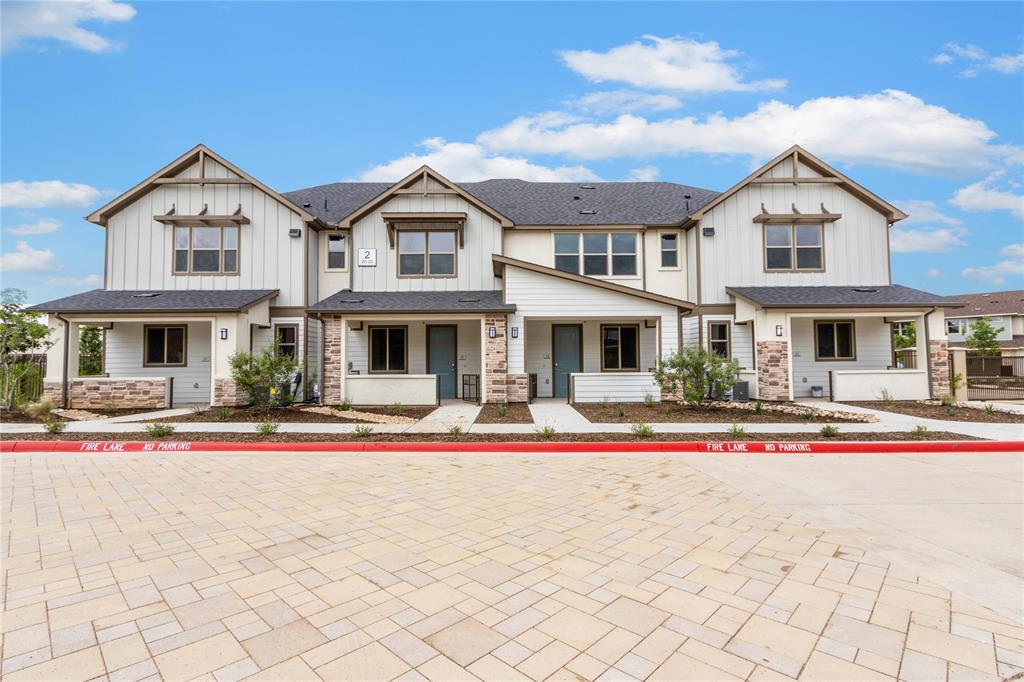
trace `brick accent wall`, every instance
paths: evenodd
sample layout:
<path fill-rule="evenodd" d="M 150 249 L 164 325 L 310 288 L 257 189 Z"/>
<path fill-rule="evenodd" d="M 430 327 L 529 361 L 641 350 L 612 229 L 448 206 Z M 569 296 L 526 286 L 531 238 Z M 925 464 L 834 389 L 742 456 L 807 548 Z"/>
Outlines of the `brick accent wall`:
<path fill-rule="evenodd" d="M 492 315 L 484 317 L 484 327 L 483 332 L 485 336 L 484 361 L 485 388 L 482 403 L 500 403 L 508 400 L 507 347 L 507 339 L 506 335 L 507 319 L 505 315 Z M 490 338 L 489 330 L 492 326 L 496 328 L 496 338 Z"/>
<path fill-rule="evenodd" d="M 322 398 L 325 405 L 337 406 L 342 400 L 344 368 L 342 367 L 343 321 L 340 315 L 330 315 L 323 318 L 324 348 L 322 389 Z"/>
<path fill-rule="evenodd" d="M 82 377 L 69 380 L 69 407 L 81 409 L 130 408 L 165 408 L 167 404 L 167 379 L 162 377 L 148 378 L 128 378 Z M 43 397 L 59 405 L 62 397 L 61 381 L 44 381 Z"/>
<path fill-rule="evenodd" d="M 48 400 L 58 407 L 61 403 L 62 399 L 62 391 L 61 382 L 59 381 L 44 380 L 42 395 L 42 400 Z"/>
<path fill-rule="evenodd" d="M 247 396 L 240 395 L 233 379 L 229 378 L 213 378 L 213 395 L 211 405 L 216 407 L 240 405 L 247 401 Z"/>
<path fill-rule="evenodd" d="M 929 369 L 931 381 L 932 398 L 939 398 L 950 393 L 950 381 L 948 344 L 947 340 L 930 340 L 929 345 Z"/>
<path fill-rule="evenodd" d="M 788 342 L 784 341 L 760 341 L 756 343 L 758 388 L 758 398 L 764 400 L 788 400 L 790 382 L 788 364 L 789 357 Z"/>
<path fill-rule="evenodd" d="M 506 399 L 508 403 L 523 403 L 529 401 L 529 375 L 525 373 L 510 374 L 506 374 Z"/>

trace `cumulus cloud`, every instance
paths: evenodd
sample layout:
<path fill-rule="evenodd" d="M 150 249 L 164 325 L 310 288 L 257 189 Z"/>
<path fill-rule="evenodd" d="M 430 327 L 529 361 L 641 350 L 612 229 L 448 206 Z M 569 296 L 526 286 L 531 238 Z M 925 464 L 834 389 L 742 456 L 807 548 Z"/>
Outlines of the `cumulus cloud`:
<path fill-rule="evenodd" d="M 96 202 L 103 193 L 99 190 L 83 183 L 70 183 L 58 180 L 36 181 L 23 181 L 19 180 L 0 184 L 0 207 L 39 208 L 63 205 L 88 206 Z"/>
<path fill-rule="evenodd" d="M 34 249 L 25 241 L 17 241 L 14 251 L 5 252 L 0 255 L 0 271 L 7 272 L 42 272 L 55 271 L 61 269 L 56 261 L 53 251 L 49 249 Z"/>
<path fill-rule="evenodd" d="M 999 255 L 1005 259 L 993 265 L 966 268 L 960 273 L 963 277 L 987 282 L 997 285 L 1005 285 L 1009 276 L 1014 282 L 1014 286 L 1024 285 L 1024 243 L 1013 243 L 1004 246 L 1001 250 Z"/>
<path fill-rule="evenodd" d="M 936 268 L 932 268 L 927 271 L 928 276 L 933 278 L 937 278 L 941 276 L 941 271 Z"/>
<path fill-rule="evenodd" d="M 943 253 L 951 251 L 955 247 L 966 245 L 968 230 L 964 228 L 960 219 L 941 212 L 933 201 L 922 200 L 903 200 L 894 203 L 908 213 L 909 217 L 893 227 L 890 233 L 890 248 L 893 253 L 912 253 L 916 252 L 935 253 Z"/>
<path fill-rule="evenodd" d="M 441 138 L 430 138 L 421 143 L 422 153 L 412 153 L 395 160 L 370 168 L 359 176 L 358 180 L 394 182 L 404 177 L 422 165 L 428 165 L 443 175 L 455 181 L 476 181 L 491 178 L 516 178 L 533 181 L 592 181 L 601 179 L 592 171 L 581 165 L 551 167 L 535 164 L 523 158 L 496 155 L 473 143 L 449 142 Z"/>
<path fill-rule="evenodd" d="M 0 47 L 5 52 L 23 45 L 31 39 L 55 40 L 77 48 L 96 53 L 116 48 L 113 42 L 97 33 L 80 26 L 86 22 L 125 22 L 131 20 L 137 12 L 130 4 L 108 0 L 59 0 L 55 1 L 11 1 L 0 3 L 0 15 L 2 19 L 0 31 Z"/>
<path fill-rule="evenodd" d="M 36 221 L 35 223 L 23 224 L 17 226 L 4 228 L 4 231 L 11 234 L 21 236 L 28 236 L 45 234 L 49 234 L 58 231 L 62 224 L 59 220 L 43 218 Z"/>
<path fill-rule="evenodd" d="M 780 79 L 745 81 L 739 68 L 731 61 L 741 56 L 740 52 L 723 48 L 715 41 L 702 42 L 677 36 L 666 38 L 648 35 L 641 40 L 612 48 L 605 53 L 591 50 L 564 50 L 560 55 L 568 67 L 593 82 L 622 82 L 636 87 L 694 93 L 708 93 L 776 90 L 784 88 L 787 81 Z"/>
<path fill-rule="evenodd" d="M 629 170 L 627 179 L 632 181 L 647 182 L 657 181 L 661 169 L 655 166 L 644 166 L 642 167 L 634 168 Z"/>
<path fill-rule="evenodd" d="M 1021 192 L 1021 182 L 1007 178 L 1005 171 L 998 171 L 979 181 L 966 186 L 956 191 L 950 202 L 963 210 L 972 211 L 984 211 L 1005 210 L 1009 211 L 1017 218 L 1024 219 L 1024 196 Z"/>
<path fill-rule="evenodd" d="M 999 55 L 993 57 L 985 50 L 973 44 L 962 44 L 955 42 L 949 42 L 944 46 L 943 51 L 931 58 L 932 63 L 943 65 L 959 63 L 964 67 L 958 72 L 960 76 L 968 78 L 974 77 L 985 71 L 992 71 L 1006 75 L 1011 75 L 1019 73 L 1024 69 L 1024 51 Z"/>
<path fill-rule="evenodd" d="M 47 284 L 52 286 L 75 287 L 95 286 L 102 285 L 102 276 L 98 274 L 92 274 L 81 277 L 57 277 L 48 279 Z"/>
<path fill-rule="evenodd" d="M 761 103 L 755 111 L 732 118 L 719 113 L 703 119 L 689 117 L 654 120 L 626 113 L 610 121 L 592 121 L 558 111 L 519 117 L 502 127 L 482 133 L 476 141 L 496 153 L 517 153 L 559 155 L 587 159 L 700 153 L 748 156 L 756 160 L 768 159 L 796 142 L 831 160 L 937 172 L 991 167 L 993 159 L 1017 161 L 1022 155 L 1021 148 L 993 144 L 996 134 L 980 120 L 967 118 L 896 89 L 873 94 L 814 98 L 796 106 L 775 100 Z"/>
<path fill-rule="evenodd" d="M 663 111 L 679 108 L 683 102 L 677 97 L 668 94 L 648 93 L 631 90 L 615 90 L 594 92 L 567 101 L 566 106 L 596 115 L 603 115 L 634 112 L 639 111 Z"/>

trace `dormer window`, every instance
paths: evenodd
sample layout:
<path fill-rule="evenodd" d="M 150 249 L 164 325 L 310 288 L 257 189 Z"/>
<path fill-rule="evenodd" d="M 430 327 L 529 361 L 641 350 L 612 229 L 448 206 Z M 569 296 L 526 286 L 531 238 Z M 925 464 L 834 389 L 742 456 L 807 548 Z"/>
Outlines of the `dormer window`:
<path fill-rule="evenodd" d="M 421 231 L 409 230 L 400 230 L 398 234 L 398 245 L 397 252 L 399 277 L 454 277 L 456 273 L 456 231 L 425 230 Z"/>
<path fill-rule="evenodd" d="M 173 270 L 174 274 L 238 274 L 238 227 L 222 227 L 192 226 L 192 227 L 174 227 L 174 251 Z"/>

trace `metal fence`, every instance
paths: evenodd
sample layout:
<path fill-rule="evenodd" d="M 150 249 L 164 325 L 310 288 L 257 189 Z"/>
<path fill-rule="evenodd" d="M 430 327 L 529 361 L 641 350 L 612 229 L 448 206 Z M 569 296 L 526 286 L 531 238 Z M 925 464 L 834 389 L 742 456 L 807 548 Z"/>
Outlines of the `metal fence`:
<path fill-rule="evenodd" d="M 895 350 L 893 353 L 893 361 L 892 366 L 899 369 L 917 369 L 917 354 L 916 349 L 909 349 Z"/>
<path fill-rule="evenodd" d="M 46 372 L 46 362 L 45 357 L 41 359 L 32 357 L 0 367 L 0 408 L 9 409 L 28 403 L 37 401 L 42 397 L 43 383 Z"/>
<path fill-rule="evenodd" d="M 1024 400 L 1024 357 L 972 357 L 968 356 L 966 360 L 966 379 L 967 397 L 971 400 Z"/>

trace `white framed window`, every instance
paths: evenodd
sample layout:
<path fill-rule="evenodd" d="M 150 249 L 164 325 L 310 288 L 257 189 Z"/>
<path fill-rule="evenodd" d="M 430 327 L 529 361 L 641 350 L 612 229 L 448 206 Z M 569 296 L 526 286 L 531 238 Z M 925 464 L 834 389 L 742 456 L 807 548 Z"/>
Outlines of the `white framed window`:
<path fill-rule="evenodd" d="M 298 325 L 292 324 L 284 324 L 280 325 L 275 325 L 275 345 L 276 353 L 280 356 L 285 356 L 294 358 L 298 358 Z"/>
<path fill-rule="evenodd" d="M 660 267 L 663 269 L 679 269 L 679 237 L 678 233 L 661 233 L 659 238 L 660 250 Z"/>
<path fill-rule="evenodd" d="M 331 270 L 343 270 L 346 268 L 347 246 L 347 240 L 345 235 L 339 234 L 332 234 L 327 236 L 327 258 L 326 269 Z"/>
<path fill-rule="evenodd" d="M 713 353 L 727 360 L 731 358 L 731 323 L 727 321 L 709 321 L 708 326 L 708 350 Z"/>
<path fill-rule="evenodd" d="M 951 334 L 964 336 L 968 334 L 969 325 L 967 319 L 946 319 L 947 329 L 947 334 Z"/>
<path fill-rule="evenodd" d="M 585 232 L 581 233 L 554 233 L 554 258 L 555 268 L 562 271 L 596 277 L 625 277 L 634 276 L 638 273 L 637 258 L 637 234 L 632 232 Z"/>
<path fill-rule="evenodd" d="M 173 268 L 174 274 L 238 274 L 238 227 L 220 227 L 193 226 L 189 227 L 174 227 L 174 245 Z"/>

